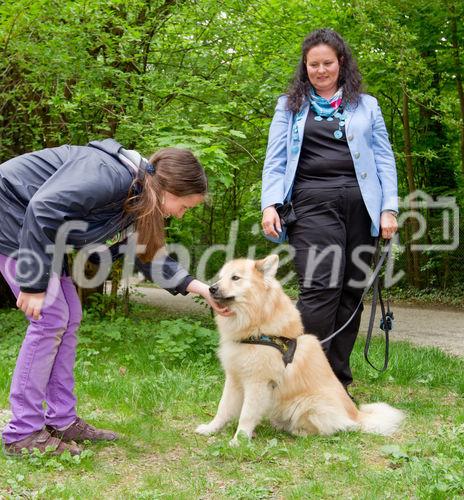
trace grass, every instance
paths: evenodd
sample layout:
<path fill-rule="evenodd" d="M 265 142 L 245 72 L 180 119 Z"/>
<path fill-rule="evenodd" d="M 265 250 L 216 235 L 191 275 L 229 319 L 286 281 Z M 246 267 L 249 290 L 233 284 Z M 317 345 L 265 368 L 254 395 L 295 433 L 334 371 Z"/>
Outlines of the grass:
<path fill-rule="evenodd" d="M 353 366 L 356 383 L 352 392 L 360 402 L 384 400 L 406 411 L 408 417 L 401 431 L 391 438 L 357 433 L 343 433 L 328 437 L 295 438 L 264 424 L 258 427 L 256 437 L 251 443 L 243 442 L 239 448 L 230 448 L 227 444 L 233 433 L 233 425 L 211 438 L 195 435 L 194 428 L 214 415 L 222 391 L 223 375 L 214 355 L 216 333 L 209 317 L 176 319 L 154 308 L 136 306 L 129 318 L 102 318 L 93 312 L 85 317 L 81 330 L 76 373 L 79 414 L 93 424 L 120 432 L 123 439 L 113 444 L 89 445 L 86 456 L 55 458 L 39 455 L 21 459 L 9 459 L 0 454 L 0 498 L 159 499 L 218 499 L 395 498 L 451 499 L 464 496 L 464 360 L 446 355 L 436 349 L 413 347 L 405 343 L 393 343 L 390 369 L 386 374 L 378 375 L 362 359 L 362 341 L 357 343 L 353 357 Z M 0 310 L 0 420 L 7 420 L 8 387 L 25 326 L 21 312 Z M 382 345 L 375 341 L 371 355 L 380 364 Z"/>

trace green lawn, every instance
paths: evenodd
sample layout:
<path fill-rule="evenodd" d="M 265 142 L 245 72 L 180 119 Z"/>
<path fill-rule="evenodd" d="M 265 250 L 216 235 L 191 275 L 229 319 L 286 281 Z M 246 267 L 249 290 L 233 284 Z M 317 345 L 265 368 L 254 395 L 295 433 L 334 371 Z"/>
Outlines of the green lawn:
<path fill-rule="evenodd" d="M 124 436 L 117 443 L 106 445 L 89 445 L 85 456 L 77 459 L 34 456 L 22 459 L 9 459 L 0 454 L 0 498 L 49 498 L 218 499 L 389 498 L 415 498 L 448 499 L 464 496 L 464 360 L 448 356 L 435 349 L 419 349 L 404 343 L 393 343 L 390 369 L 379 377 L 362 359 L 362 338 L 357 344 L 353 361 L 356 383 L 352 391 L 359 402 L 386 401 L 406 411 L 407 420 L 400 432 L 391 438 L 357 433 L 344 433 L 329 437 L 295 438 L 261 424 L 253 444 L 243 443 L 238 449 L 227 446 L 234 429 L 230 426 L 217 436 L 208 438 L 194 434 L 195 427 L 213 417 L 221 393 L 223 376 L 214 354 L 217 336 L 211 318 L 174 318 L 152 308 L 137 305 L 129 319 L 118 317 L 102 319 L 93 314 L 88 314 L 82 325 L 76 372 L 80 416 L 99 426 L 115 429 Z M 5 422 L 10 378 L 25 326 L 22 314 L 17 311 L 0 311 L 0 421 Z M 378 341 L 373 348 L 373 357 L 380 363 L 381 345 Z"/>

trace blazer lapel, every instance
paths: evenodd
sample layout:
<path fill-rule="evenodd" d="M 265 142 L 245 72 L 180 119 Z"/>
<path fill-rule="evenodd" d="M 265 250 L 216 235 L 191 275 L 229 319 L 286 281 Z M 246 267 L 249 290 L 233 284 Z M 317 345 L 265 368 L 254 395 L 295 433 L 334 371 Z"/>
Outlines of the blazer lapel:
<path fill-rule="evenodd" d="M 348 130 L 350 126 L 351 122 L 352 119 L 355 112 L 355 110 L 357 109 L 350 105 L 348 105 L 345 110 L 345 129 L 347 136 L 348 134 Z"/>
<path fill-rule="evenodd" d="M 307 117 L 309 110 L 309 104 L 306 100 L 302 108 L 296 116 L 296 121 L 298 128 L 298 133 L 300 144 L 302 144 L 304 134 L 304 130 Z"/>

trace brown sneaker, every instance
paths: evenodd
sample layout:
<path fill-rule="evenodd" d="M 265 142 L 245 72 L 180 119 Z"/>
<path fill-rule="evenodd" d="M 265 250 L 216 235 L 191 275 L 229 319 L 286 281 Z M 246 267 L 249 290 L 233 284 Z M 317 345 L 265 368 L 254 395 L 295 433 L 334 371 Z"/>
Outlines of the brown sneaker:
<path fill-rule="evenodd" d="M 52 436 L 45 428 L 40 431 L 35 432 L 22 440 L 7 444 L 3 444 L 4 453 L 9 456 L 22 456 L 25 450 L 31 452 L 36 449 L 43 453 L 49 450 L 51 455 L 61 455 L 64 451 L 69 451 L 71 455 L 79 455 L 83 450 L 74 442 L 64 443 L 60 438 Z"/>
<path fill-rule="evenodd" d="M 72 425 L 63 431 L 58 430 L 50 426 L 47 426 L 47 430 L 54 436 L 67 442 L 69 441 L 82 442 L 87 440 L 92 442 L 101 441 L 113 441 L 119 438 L 118 434 L 112 431 L 94 428 L 95 427 L 87 423 L 81 418 L 77 417 L 77 418 Z"/>

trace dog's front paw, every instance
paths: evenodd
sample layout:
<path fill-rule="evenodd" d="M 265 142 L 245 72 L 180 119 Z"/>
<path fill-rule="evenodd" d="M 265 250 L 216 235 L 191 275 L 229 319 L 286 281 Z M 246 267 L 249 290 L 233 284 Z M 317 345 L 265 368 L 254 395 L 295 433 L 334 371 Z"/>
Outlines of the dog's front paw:
<path fill-rule="evenodd" d="M 200 424 L 195 430 L 196 433 L 207 436 L 212 434 L 215 432 L 215 428 L 214 428 L 209 424 Z"/>
<path fill-rule="evenodd" d="M 229 446 L 233 447 L 237 447 L 241 445 L 242 444 L 249 444 L 251 440 L 251 435 L 248 435 L 246 431 L 240 430 L 235 435 L 233 439 L 229 441 Z"/>
<path fill-rule="evenodd" d="M 239 440 L 235 437 L 229 441 L 229 446 L 232 447 L 239 447 L 240 445 L 240 444 Z"/>

